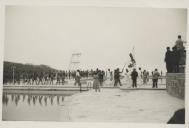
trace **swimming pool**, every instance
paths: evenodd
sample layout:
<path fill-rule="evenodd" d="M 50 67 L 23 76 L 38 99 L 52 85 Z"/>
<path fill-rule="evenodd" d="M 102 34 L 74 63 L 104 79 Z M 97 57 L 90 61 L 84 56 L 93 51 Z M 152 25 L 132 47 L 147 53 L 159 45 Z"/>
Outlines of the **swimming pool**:
<path fill-rule="evenodd" d="M 66 108 L 65 103 L 65 97 L 67 97 L 72 95 L 78 92 L 79 91 L 26 91 L 20 90 L 22 91 L 14 90 L 4 90 L 3 94 L 2 115 L 2 120 L 5 121 L 69 121 L 69 115 L 68 108 Z"/>

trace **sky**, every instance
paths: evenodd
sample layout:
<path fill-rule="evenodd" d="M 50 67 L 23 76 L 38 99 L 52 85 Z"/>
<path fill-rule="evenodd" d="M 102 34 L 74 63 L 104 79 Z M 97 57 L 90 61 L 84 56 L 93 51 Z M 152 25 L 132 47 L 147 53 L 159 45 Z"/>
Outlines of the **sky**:
<path fill-rule="evenodd" d="M 125 63 L 129 65 L 129 53 L 133 51 L 133 46 L 136 61 L 138 67 L 142 67 L 142 69 L 153 70 L 156 68 L 165 71 L 165 67 L 164 58 L 167 46 L 171 47 L 174 45 L 178 35 L 182 35 L 182 39 L 186 41 L 187 17 L 187 9 L 139 8 L 117 7 L 106 7 L 58 6 L 6 6 L 5 29 L 4 60 L 14 62 L 38 64 L 45 64 L 57 69 L 68 70 L 72 54 L 76 51 L 82 53 L 79 59 L 80 63 L 80 68 L 85 69 L 92 69 L 101 68 L 105 69 L 112 68 L 122 68 Z"/>

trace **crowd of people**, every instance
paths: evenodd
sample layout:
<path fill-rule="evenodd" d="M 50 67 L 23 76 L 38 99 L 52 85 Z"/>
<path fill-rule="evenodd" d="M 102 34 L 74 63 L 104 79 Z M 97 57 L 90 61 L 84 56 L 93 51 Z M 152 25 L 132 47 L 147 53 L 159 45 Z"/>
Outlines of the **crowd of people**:
<path fill-rule="evenodd" d="M 181 39 L 181 35 L 178 35 L 178 38 L 175 43 L 176 44 L 172 47 L 172 51 L 170 47 L 167 47 L 167 52 L 166 50 L 165 58 L 167 73 L 175 73 L 184 72 L 184 68 L 186 61 L 186 51 L 184 45 L 184 41 Z"/>
<path fill-rule="evenodd" d="M 114 70 L 108 69 L 107 71 L 103 70 L 101 70 L 97 68 L 96 70 L 87 70 L 67 71 L 61 71 L 38 72 L 34 72 L 30 71 L 29 73 L 25 73 L 27 72 L 16 74 L 14 80 L 9 82 L 13 82 L 13 84 L 17 84 L 17 85 L 21 84 L 28 85 L 62 85 L 66 84 L 66 82 L 71 80 L 75 80 L 74 86 L 75 85 L 81 86 L 81 79 L 93 79 L 93 87 L 98 91 L 100 91 L 100 87 L 104 86 L 104 81 L 106 84 L 108 83 L 115 87 L 120 86 L 122 86 L 122 80 L 124 80 L 131 83 L 132 81 L 132 87 L 135 88 L 137 87 L 137 81 L 141 81 L 143 85 L 146 85 L 148 81 L 149 83 L 150 74 L 148 71 L 144 70 L 142 71 L 140 67 L 137 72 L 136 68 L 133 69 L 133 71 L 129 71 L 129 69 L 122 69 L 122 71 L 118 68 Z M 157 71 L 158 70 L 154 70 L 151 75 L 153 80 L 154 86 L 152 87 L 157 87 L 157 80 L 160 75 L 155 75 Z M 162 72 L 161 75 L 162 77 Z"/>
<path fill-rule="evenodd" d="M 162 79 L 162 70 L 160 74 L 158 71 L 158 69 L 156 69 L 153 71 L 151 77 L 150 75 L 148 71 L 144 70 L 142 71 L 140 67 L 139 70 L 139 74 L 136 69 L 137 68 L 133 68 L 133 71 L 128 71 L 130 70 L 126 69 L 124 74 L 123 68 L 121 72 L 119 68 L 118 68 L 114 70 L 114 72 L 109 69 L 106 71 L 101 70 L 97 69 L 96 70 L 93 76 L 93 87 L 95 90 L 100 92 L 100 88 L 105 85 L 103 83 L 105 82 L 106 86 L 108 83 L 112 83 L 110 84 L 115 87 L 119 86 L 117 85 L 122 86 L 122 82 L 121 82 L 124 78 L 127 81 L 133 80 L 131 81 L 133 82 L 128 84 L 132 84 L 133 89 L 134 88 L 137 88 L 137 81 L 141 81 L 143 85 L 147 85 L 148 81 L 149 83 L 150 76 L 152 80 L 153 83 L 152 88 L 158 88 L 158 79 Z M 80 78 L 81 80 L 80 72 L 81 71 L 77 70 L 76 75 L 75 84 L 79 84 L 77 85 L 81 86 Z"/>
<path fill-rule="evenodd" d="M 3 84 L 10 83 L 17 84 L 34 85 L 54 85 L 54 84 L 58 85 L 62 84 L 63 86 L 65 83 L 65 79 L 70 79 L 68 80 L 75 79 L 76 77 L 77 72 L 75 71 L 50 71 L 36 72 L 38 71 L 21 72 L 15 71 L 14 76 L 14 80 L 13 77 L 9 81 L 5 81 L 7 82 Z M 80 72 L 79 70 L 79 74 L 82 78 L 86 78 L 91 77 L 95 74 L 95 71 L 91 70 L 81 70 Z"/>

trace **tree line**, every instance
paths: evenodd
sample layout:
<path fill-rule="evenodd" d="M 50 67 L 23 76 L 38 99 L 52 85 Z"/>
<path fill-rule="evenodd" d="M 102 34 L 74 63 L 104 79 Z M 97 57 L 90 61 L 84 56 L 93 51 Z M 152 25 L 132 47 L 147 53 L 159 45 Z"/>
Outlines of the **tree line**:
<path fill-rule="evenodd" d="M 23 77 L 23 74 L 28 74 L 35 73 L 33 72 L 40 74 L 38 73 L 45 72 L 55 72 L 59 71 L 59 70 L 54 69 L 46 65 L 41 65 L 25 64 L 12 62 L 4 61 L 3 70 L 3 83 L 11 82 L 13 79 L 13 69 L 14 71 L 14 79 L 16 79 L 14 80 L 19 79 Z"/>

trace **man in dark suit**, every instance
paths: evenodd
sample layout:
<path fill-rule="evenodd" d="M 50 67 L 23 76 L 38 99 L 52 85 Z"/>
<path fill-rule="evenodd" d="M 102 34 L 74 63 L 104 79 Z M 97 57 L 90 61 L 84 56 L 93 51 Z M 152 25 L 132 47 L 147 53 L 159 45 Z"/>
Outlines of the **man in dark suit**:
<path fill-rule="evenodd" d="M 177 50 L 177 47 L 173 47 L 172 49 L 173 51 L 172 52 L 173 66 L 174 64 L 173 69 L 174 74 L 175 73 L 178 73 L 179 72 L 179 68 L 180 56 L 180 51 Z"/>
<path fill-rule="evenodd" d="M 115 82 L 114 83 L 114 87 L 116 87 L 119 82 L 120 87 L 121 86 L 122 86 L 120 79 L 120 73 L 122 73 L 123 71 L 122 69 L 122 72 L 119 71 L 119 68 L 117 68 L 114 72 L 114 78 Z"/>
<path fill-rule="evenodd" d="M 138 73 L 135 68 L 134 68 L 131 74 L 132 81 L 132 85 L 133 89 L 135 87 L 137 87 L 137 81 Z"/>
<path fill-rule="evenodd" d="M 164 60 L 166 63 L 166 68 L 168 73 L 174 72 L 173 71 L 173 60 L 171 59 L 173 59 L 172 55 L 172 51 L 170 51 L 170 47 L 167 47 L 167 51 L 165 55 L 165 60 Z"/>

